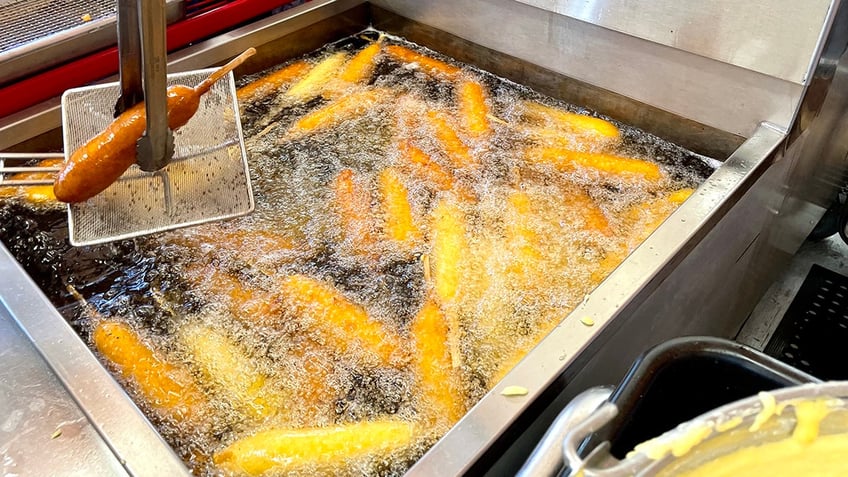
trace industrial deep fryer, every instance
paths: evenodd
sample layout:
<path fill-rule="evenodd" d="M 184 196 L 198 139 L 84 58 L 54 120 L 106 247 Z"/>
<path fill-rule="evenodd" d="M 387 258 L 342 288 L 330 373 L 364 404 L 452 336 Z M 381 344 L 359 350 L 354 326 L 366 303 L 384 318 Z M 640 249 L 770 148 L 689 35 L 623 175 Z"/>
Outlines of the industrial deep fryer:
<path fill-rule="evenodd" d="M 774 274 L 794 252 L 825 209 L 845 168 L 842 162 L 848 146 L 832 135 L 844 122 L 845 76 L 838 66 L 846 46 L 846 12 L 837 1 L 813 1 L 801 11 L 778 0 L 742 6 L 729 2 L 597 2 L 591 5 L 558 2 L 498 0 L 494 1 L 374 2 L 314 0 L 308 4 L 256 22 L 182 50 L 170 57 L 172 72 L 214 65 L 252 45 L 259 52 L 244 72 L 257 71 L 363 29 L 370 24 L 549 95 L 587 107 L 724 162 L 705 184 L 607 278 L 571 315 L 545 339 L 409 471 L 413 474 L 442 475 L 491 469 L 512 469 L 533 446 L 552 410 L 585 387 L 614 381 L 641 350 L 669 338 L 686 334 L 734 335 Z M 136 475 L 173 475 L 186 469 L 130 400 L 4 248 L 0 252 L 2 317 L 13 320 L 28 337 L 125 469 Z M 52 148 L 59 110 L 49 102 L 0 119 L 0 148 Z M 512 384 L 528 389 L 526 396 L 502 396 L 501 389 Z M 592 318 L 594 326 L 580 324 L 584 317 Z"/>

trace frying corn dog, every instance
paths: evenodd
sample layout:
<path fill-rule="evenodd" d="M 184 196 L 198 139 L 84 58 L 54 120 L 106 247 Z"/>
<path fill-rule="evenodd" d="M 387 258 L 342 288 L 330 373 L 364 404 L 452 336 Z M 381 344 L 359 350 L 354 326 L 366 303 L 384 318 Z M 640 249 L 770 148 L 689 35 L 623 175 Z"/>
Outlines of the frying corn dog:
<path fill-rule="evenodd" d="M 456 131 L 452 128 L 446 115 L 440 111 L 432 110 L 427 113 L 426 118 L 434 132 L 436 138 L 455 168 L 460 169 L 476 168 L 479 165 L 477 161 L 472 155 L 470 150 L 459 137 Z"/>
<path fill-rule="evenodd" d="M 252 265 L 258 262 L 281 260 L 297 248 L 289 237 L 269 230 L 250 230 L 229 228 L 216 222 L 179 230 L 165 234 L 161 236 L 163 242 L 177 245 L 188 248 L 194 253 L 212 259 L 223 260 L 236 258 Z"/>
<path fill-rule="evenodd" d="M 71 154 L 58 173 L 54 185 L 54 192 L 57 199 L 63 202 L 74 203 L 88 200 L 103 191 L 118 179 L 136 160 L 136 143 L 146 129 L 146 115 L 145 104 L 141 102 L 130 108 L 115 119 L 107 128 Z M 210 90 L 215 83 L 255 53 L 255 49 L 250 48 L 230 62 L 214 72 L 209 77 L 194 88 L 182 85 L 170 86 L 167 91 L 168 128 L 174 130 L 186 124 L 196 112 L 199 107 L 201 96 Z"/>
<path fill-rule="evenodd" d="M 526 156 L 531 162 L 550 165 L 563 172 L 571 172 L 578 168 L 589 169 L 614 176 L 635 177 L 654 182 L 660 181 L 664 176 L 658 165 L 647 161 L 607 154 L 579 152 L 555 147 L 539 147 L 529 151 Z"/>
<path fill-rule="evenodd" d="M 528 223 L 526 219 L 533 216 L 530 197 L 524 191 L 514 191 L 507 197 L 507 217 L 505 229 L 505 239 L 506 245 L 511 252 L 512 259 L 507 271 L 525 279 L 529 276 L 526 269 L 533 269 L 542 259 L 542 254 L 539 247 L 541 241 L 537 232 Z"/>
<path fill-rule="evenodd" d="M 206 378 L 205 382 L 211 383 L 219 395 L 236 409 L 253 420 L 260 421 L 276 413 L 278 409 L 282 409 L 284 398 L 266 384 L 266 376 L 261 373 L 242 349 L 225 336 L 203 325 L 197 324 L 187 324 L 179 332 L 180 341 L 187 350 L 191 361 L 203 374 Z"/>
<path fill-rule="evenodd" d="M 447 79 L 455 77 L 462 69 L 414 51 L 399 45 L 389 45 L 384 49 L 387 53 L 396 59 L 406 64 L 415 65 L 430 75 Z"/>
<path fill-rule="evenodd" d="M 538 145 L 545 146 L 556 147 L 571 150 L 587 152 L 595 148 L 596 144 L 585 140 L 579 136 L 567 131 L 551 127 L 518 124 L 509 125 Z"/>
<path fill-rule="evenodd" d="M 448 323 L 448 344 L 451 351 L 452 366 L 457 369 L 461 364 L 461 329 L 456 307 L 459 298 L 462 279 L 462 274 L 459 267 L 467 247 L 465 216 L 461 209 L 452 201 L 447 198 L 442 198 L 432 212 L 431 238 L 432 244 L 431 260 L 433 268 L 433 286 L 437 300 L 443 307 Z"/>
<path fill-rule="evenodd" d="M 265 430 L 237 440 L 214 455 L 214 463 L 231 472 L 255 476 L 263 475 L 269 472 L 280 474 L 303 472 L 313 475 L 326 473 L 352 460 L 372 455 L 380 456 L 410 445 L 415 438 L 416 428 L 414 424 L 402 421 L 384 419 L 325 427 L 297 429 L 283 428 Z"/>
<path fill-rule="evenodd" d="M 668 201 L 674 204 L 679 205 L 686 201 L 695 191 L 694 189 L 690 188 L 684 188 L 673 192 L 666 197 Z"/>
<path fill-rule="evenodd" d="M 400 245 L 402 249 L 407 249 L 423 238 L 422 232 L 415 223 L 408 196 L 409 192 L 396 171 L 391 168 L 386 168 L 380 174 L 378 180 L 384 223 L 384 232 L 387 238 Z"/>
<path fill-rule="evenodd" d="M 362 115 L 371 109 L 381 99 L 381 89 L 366 89 L 349 94 L 305 115 L 294 123 L 290 129 L 288 137 L 281 139 L 286 140 L 292 137 L 299 137 L 308 133 L 334 126 L 342 122 Z"/>
<path fill-rule="evenodd" d="M 150 405 L 165 416 L 181 421 L 190 419 L 196 415 L 203 400 L 203 394 L 197 386 L 187 370 L 165 360 L 146 344 L 136 332 L 126 324 L 112 321 L 102 321 L 94 328 L 92 339 L 97 350 L 118 368 L 118 372 L 126 379 L 130 380 Z"/>
<path fill-rule="evenodd" d="M 230 222 L 234 227 L 203 227 L 167 244 L 187 261 L 165 265 L 197 288 L 189 304 L 219 306 L 240 320 L 182 324 L 174 338 L 207 391 L 229 412 L 202 448 L 215 457 L 198 475 L 337 475 L 355 473 L 398 473 L 461 418 L 468 406 L 492 387 L 627 255 L 638 235 L 687 195 L 686 191 L 668 192 L 685 175 L 659 173 L 660 183 L 646 183 L 645 171 L 611 151 L 620 134 L 611 123 L 524 101 L 522 91 L 495 86 L 497 78 L 480 76 L 377 41 L 341 56 L 332 53 L 312 62 L 325 70 L 305 82 L 305 72 L 287 82 L 304 92 L 288 97 L 283 83 L 269 115 L 268 101 L 248 111 L 248 129 L 299 140 L 284 144 L 263 141 L 253 152 L 252 167 L 260 172 L 260 215 Z M 274 231 L 255 235 L 246 231 L 258 225 Z M 493 116 L 495 105 L 512 124 Z M 263 120 L 275 121 L 273 128 L 261 129 Z"/>
<path fill-rule="evenodd" d="M 579 215 L 581 220 L 583 229 L 601 234 L 605 236 L 611 236 L 613 232 L 608 219 L 602 210 L 588 194 L 581 190 L 570 193 L 565 198 L 565 202 L 567 207 Z"/>
<path fill-rule="evenodd" d="M 461 280 L 461 275 L 457 265 L 460 261 L 467 245 L 465 236 L 466 230 L 464 215 L 459 207 L 448 199 L 441 199 L 433 211 L 432 216 L 432 231 L 431 229 L 433 277 L 436 294 L 440 301 L 444 303 L 450 302 L 456 298 Z"/>
<path fill-rule="evenodd" d="M 337 176 L 333 183 L 335 207 L 339 218 L 343 236 L 352 246 L 355 252 L 362 252 L 372 247 L 376 241 L 374 226 L 371 217 L 371 199 L 369 191 L 356 180 L 355 173 L 349 169 L 344 169 Z"/>
<path fill-rule="evenodd" d="M 395 335 L 378 322 L 371 319 L 363 308 L 353 303 L 334 288 L 304 275 L 293 275 L 284 279 L 280 288 L 288 309 L 297 316 L 307 318 L 312 331 L 331 348 L 341 353 L 351 354 L 355 348 L 361 348 L 363 356 L 368 362 L 389 366 L 396 364 L 399 357 L 399 344 Z"/>
<path fill-rule="evenodd" d="M 285 96 L 289 101 L 304 102 L 309 100 L 318 96 L 328 87 L 332 84 L 332 80 L 337 76 L 340 69 L 347 60 L 347 54 L 344 52 L 337 52 L 324 59 L 316 65 L 298 81 L 295 83 L 286 91 Z"/>
<path fill-rule="evenodd" d="M 276 322 L 282 314 L 282 308 L 279 297 L 269 292 L 259 289 L 245 286 L 235 277 L 224 271 L 219 269 L 213 264 L 199 266 L 187 267 L 185 271 L 187 279 L 195 284 L 208 293 L 214 294 L 234 317 L 246 323 L 263 324 Z"/>
<path fill-rule="evenodd" d="M 596 141 L 603 145 L 610 145 L 620 140 L 620 133 L 617 127 L 611 123 L 602 119 L 580 114 L 572 113 L 531 101 L 523 101 L 521 105 L 523 115 L 533 120 L 540 121 L 557 128 L 582 135 L 588 139 Z"/>
<path fill-rule="evenodd" d="M 302 60 L 293 63 L 254 81 L 242 87 L 237 90 L 237 99 L 240 104 L 256 101 L 275 92 L 283 86 L 295 80 L 303 75 L 310 69 L 310 64 Z"/>
<path fill-rule="evenodd" d="M 465 412 L 464 400 L 454 372 L 452 355 L 449 344 L 450 332 L 448 323 L 438 304 L 428 299 L 414 320 L 411 329 L 415 342 L 415 366 L 420 395 L 420 405 L 424 410 L 424 420 L 431 426 L 451 426 L 460 419 Z"/>
<path fill-rule="evenodd" d="M 349 83 L 360 83 L 365 81 L 371 77 L 375 67 L 375 59 L 381 50 L 381 38 L 359 51 L 345 66 L 339 77 L 342 81 Z"/>
<path fill-rule="evenodd" d="M 482 84 L 477 81 L 471 80 L 466 80 L 461 83 L 458 88 L 459 100 L 459 108 L 461 121 L 468 135 L 476 139 L 480 139 L 489 135 L 491 131 L 488 117 L 491 113 L 487 103 L 488 99 L 488 94 Z"/>
<path fill-rule="evenodd" d="M 406 167 L 412 174 L 434 186 L 435 190 L 444 192 L 451 191 L 455 191 L 463 200 L 474 200 L 475 196 L 474 192 L 464 185 L 458 182 L 450 172 L 449 172 L 422 150 L 414 145 L 409 140 L 402 140 L 398 142 L 398 149 L 400 153 L 400 159 L 405 163 Z"/>

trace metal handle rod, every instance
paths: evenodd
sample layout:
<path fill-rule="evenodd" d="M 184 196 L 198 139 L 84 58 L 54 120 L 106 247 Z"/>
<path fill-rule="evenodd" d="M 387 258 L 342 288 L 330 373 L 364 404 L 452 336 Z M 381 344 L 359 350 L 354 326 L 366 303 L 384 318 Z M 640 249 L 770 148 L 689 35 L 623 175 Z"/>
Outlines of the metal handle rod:
<path fill-rule="evenodd" d="M 582 458 L 578 450 L 580 445 L 584 439 L 611 421 L 618 413 L 618 409 L 614 404 L 606 402 L 582 420 L 569 429 L 562 441 L 562 450 L 563 460 L 568 471 L 567 477 L 576 477 L 586 475 L 596 476 L 604 473 L 604 469 L 590 470 L 586 469 L 586 464 L 589 459 Z"/>
<path fill-rule="evenodd" d="M 0 160 L 20 160 L 43 159 L 64 159 L 64 153 L 4 153 L 0 152 Z"/>
<path fill-rule="evenodd" d="M 15 173 L 24 173 L 47 172 L 58 172 L 61 166 L 33 166 L 11 167 L 6 167 L 0 164 L 0 174 Z"/>
<path fill-rule="evenodd" d="M 604 403 L 606 403 L 612 392 L 612 387 L 595 387 L 587 390 L 574 398 L 560 413 L 550 426 L 517 475 L 521 477 L 528 477 L 541 476 L 552 477 L 560 475 L 565 465 L 563 453 L 563 441 L 566 435 L 575 427 L 584 421 Z"/>
<path fill-rule="evenodd" d="M 142 84 L 142 67 L 140 23 L 137 7 L 137 0 L 118 0 L 117 24 L 118 28 L 118 46 L 119 50 L 121 94 L 115 106 L 115 113 L 116 117 L 132 106 L 144 99 Z"/>
<path fill-rule="evenodd" d="M 60 153 L 0 153 L 0 187 L 15 186 L 48 185 L 53 183 L 53 178 L 39 179 L 7 179 L 6 174 L 27 173 L 55 173 L 59 171 L 60 166 L 6 166 L 7 161 L 19 162 L 37 159 L 63 159 L 64 155 Z"/>
<path fill-rule="evenodd" d="M 173 136 L 168 127 L 167 119 L 166 74 L 167 70 L 165 16 L 165 0 L 138 0 L 141 39 L 142 67 L 143 71 L 147 128 L 138 145 L 137 162 L 142 170 L 150 172 L 163 168 L 169 161 L 173 153 Z"/>

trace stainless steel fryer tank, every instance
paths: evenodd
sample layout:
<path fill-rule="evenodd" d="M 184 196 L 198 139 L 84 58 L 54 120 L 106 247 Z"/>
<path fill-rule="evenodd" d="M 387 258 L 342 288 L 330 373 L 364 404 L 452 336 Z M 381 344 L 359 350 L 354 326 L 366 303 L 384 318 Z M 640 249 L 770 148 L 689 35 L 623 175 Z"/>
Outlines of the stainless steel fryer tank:
<path fill-rule="evenodd" d="M 827 134 L 844 122 L 846 85 L 841 61 L 846 45 L 846 12 L 838 1 L 815 0 L 799 11 L 786 1 L 757 1 L 742 7 L 734 2 L 652 2 L 598 1 L 579 9 L 574 3 L 533 0 L 394 1 L 316 0 L 182 50 L 169 58 L 172 72 L 214 65 L 252 45 L 260 51 L 246 69 L 257 71 L 372 25 L 547 94 L 597 111 L 724 162 L 717 171 L 550 334 L 408 472 L 414 476 L 507 471 L 532 448 L 553 408 L 586 387 L 616 380 L 640 351 L 666 339 L 687 334 L 734 335 L 783 261 L 796 250 L 832 197 L 848 146 Z M 0 247 L 0 304 L 39 352 L 127 472 L 134 475 L 180 475 L 188 472 L 120 387 L 5 249 Z M 59 124 L 57 103 L 49 102 L 0 120 L 0 149 L 50 148 Z M 525 396 L 503 396 L 500 391 L 512 384 L 528 389 Z M 595 326 L 580 324 L 588 316 Z"/>

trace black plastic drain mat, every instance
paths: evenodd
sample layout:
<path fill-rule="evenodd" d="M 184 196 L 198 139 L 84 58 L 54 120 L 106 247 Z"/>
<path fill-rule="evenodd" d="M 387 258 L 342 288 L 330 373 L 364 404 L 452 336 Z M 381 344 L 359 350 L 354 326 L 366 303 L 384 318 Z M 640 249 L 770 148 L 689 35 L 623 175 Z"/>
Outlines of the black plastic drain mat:
<path fill-rule="evenodd" d="M 835 380 L 848 379 L 848 277 L 814 264 L 765 349 L 765 353 L 812 375 L 823 380 Z"/>

